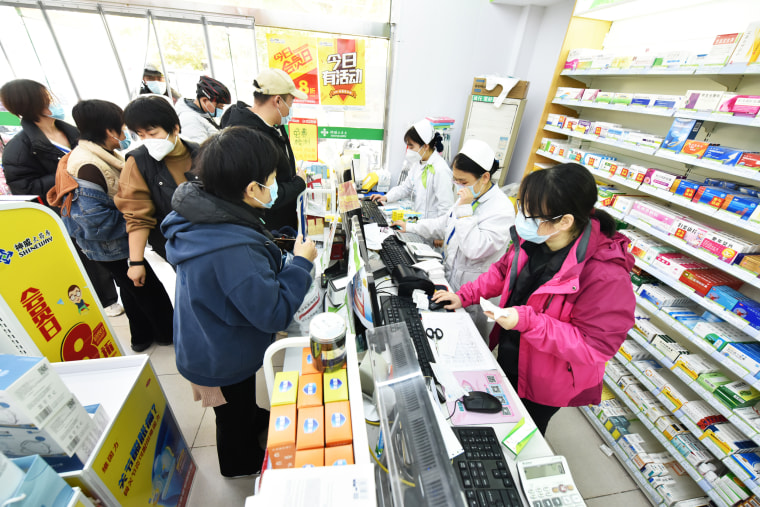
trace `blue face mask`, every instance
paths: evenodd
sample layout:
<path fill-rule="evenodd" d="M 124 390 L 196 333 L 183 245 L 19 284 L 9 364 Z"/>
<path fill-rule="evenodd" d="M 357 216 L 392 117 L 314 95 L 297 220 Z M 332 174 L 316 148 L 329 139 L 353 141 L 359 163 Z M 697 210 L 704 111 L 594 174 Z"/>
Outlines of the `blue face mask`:
<path fill-rule="evenodd" d="M 291 119 L 292 117 L 292 107 L 287 105 L 287 103 L 285 103 L 286 107 L 288 107 L 288 112 L 287 116 L 282 116 L 281 112 L 281 119 L 280 124 L 283 125 L 287 125 Z M 278 107 L 278 111 L 279 113 L 279 109 Z"/>
<path fill-rule="evenodd" d="M 268 209 L 272 208 L 272 207 L 276 200 L 278 196 L 278 184 L 276 180 L 271 186 L 267 186 L 263 184 L 258 184 L 262 187 L 269 189 L 270 193 L 270 202 L 265 203 L 254 197 L 255 200 L 260 203 L 263 207 Z"/>
<path fill-rule="evenodd" d="M 128 132 L 124 132 L 125 136 L 125 140 L 119 140 L 120 150 L 124 150 L 128 149 L 131 144 L 132 140 L 130 135 Z"/>
<path fill-rule="evenodd" d="M 480 192 L 476 192 L 475 189 L 475 185 L 474 185 L 466 187 L 473 193 L 474 198 L 478 198 L 482 193 L 482 188 Z"/>
<path fill-rule="evenodd" d="M 224 111 L 222 108 L 216 108 L 214 116 L 217 117 L 217 118 L 222 116 Z"/>
<path fill-rule="evenodd" d="M 554 234 L 544 235 L 540 235 L 538 231 L 540 224 L 548 220 L 540 220 L 536 218 L 526 218 L 522 210 L 518 210 L 515 220 L 515 227 L 518 234 L 523 240 L 538 244 L 541 244 L 547 241 Z M 559 218 L 563 215 L 559 215 L 553 219 Z"/>
<path fill-rule="evenodd" d="M 65 114 L 63 107 L 59 104 L 55 103 L 51 103 L 48 107 L 51 112 L 50 117 L 59 120 L 64 120 Z"/>

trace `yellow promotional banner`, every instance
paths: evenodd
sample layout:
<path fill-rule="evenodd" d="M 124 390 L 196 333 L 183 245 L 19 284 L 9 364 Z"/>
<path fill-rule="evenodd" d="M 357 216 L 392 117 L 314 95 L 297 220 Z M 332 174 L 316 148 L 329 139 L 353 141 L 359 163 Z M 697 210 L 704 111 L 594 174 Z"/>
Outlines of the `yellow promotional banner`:
<path fill-rule="evenodd" d="M 300 118 L 292 118 L 288 124 L 288 132 L 292 149 L 295 157 L 297 161 L 305 161 L 318 162 L 318 136 L 317 132 L 318 126 L 316 119 Z"/>
<path fill-rule="evenodd" d="M 29 203 L 0 204 L 0 320 L 0 350 L 11 353 L 31 355 L 41 354 L 52 362 L 69 361 L 122 355 L 117 340 L 89 281 L 63 224 L 59 217 L 46 207 Z"/>
<path fill-rule="evenodd" d="M 283 70 L 292 78 L 296 87 L 308 95 L 306 100 L 295 99 L 296 103 L 319 104 L 319 97 L 317 67 L 318 63 L 316 51 L 315 39 L 311 37 L 288 36 L 269 34 L 267 38 L 267 47 L 269 58 L 269 67 Z"/>
<path fill-rule="evenodd" d="M 150 365 L 146 364 L 133 387 L 111 430 L 106 436 L 92 465 L 93 470 L 122 506 L 180 507 L 186 505 L 196 468 L 189 449 L 169 408 L 160 385 Z"/>
<path fill-rule="evenodd" d="M 318 39 L 321 104 L 326 105 L 359 106 L 365 106 L 365 81 L 366 77 L 365 54 L 365 41 L 353 39 Z"/>

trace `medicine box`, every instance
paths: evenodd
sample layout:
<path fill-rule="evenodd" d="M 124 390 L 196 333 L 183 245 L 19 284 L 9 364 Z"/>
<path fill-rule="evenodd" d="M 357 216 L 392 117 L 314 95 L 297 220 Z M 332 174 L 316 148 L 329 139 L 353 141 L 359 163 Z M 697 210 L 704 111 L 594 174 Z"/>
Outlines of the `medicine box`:
<path fill-rule="evenodd" d="M 310 347 L 305 347 L 302 352 L 301 371 L 301 375 L 315 374 L 320 373 L 316 368 L 315 363 L 312 356 Z"/>
<path fill-rule="evenodd" d="M 562 87 L 558 87 L 555 94 L 555 99 L 568 100 L 580 100 L 585 90 L 586 89 L 580 88 Z"/>
<path fill-rule="evenodd" d="M 325 448 L 325 466 L 335 466 L 350 465 L 354 464 L 353 453 L 353 449 L 352 445 L 345 445 L 339 446 Z"/>
<path fill-rule="evenodd" d="M 324 447 L 325 442 L 324 437 L 325 428 L 324 421 L 324 408 L 321 406 L 298 409 L 298 425 L 296 440 L 296 450 L 320 448 Z"/>
<path fill-rule="evenodd" d="M 709 461 L 713 458 L 711 454 L 707 452 L 706 448 L 694 436 L 689 433 L 676 435 L 671 441 L 680 454 L 686 458 L 691 464 L 696 465 Z"/>
<path fill-rule="evenodd" d="M 713 286 L 720 285 L 737 286 L 736 279 L 721 271 L 710 267 L 709 269 L 689 270 L 684 271 L 679 280 L 683 283 L 694 289 L 697 294 L 704 297 L 709 293 Z"/>
<path fill-rule="evenodd" d="M 686 141 L 695 138 L 702 126 L 702 121 L 698 120 L 679 118 L 675 118 L 668 133 L 663 142 L 661 148 L 676 153 L 680 152 Z"/>
<path fill-rule="evenodd" d="M 635 329 L 642 334 L 647 342 L 651 342 L 657 334 L 658 335 L 665 333 L 653 324 L 648 321 L 637 320 L 635 324 Z"/>
<path fill-rule="evenodd" d="M 716 256 L 722 261 L 731 264 L 739 253 L 752 253 L 757 251 L 758 246 L 742 238 L 723 231 L 713 230 L 705 238 L 701 243 L 700 248 L 706 250 Z"/>
<path fill-rule="evenodd" d="M 54 415 L 68 403 L 72 395 L 46 358 L 0 354 L 0 418 L 5 426 L 22 426 L 44 428 L 52 419 Z"/>
<path fill-rule="evenodd" d="M 313 449 L 297 450 L 295 457 L 295 468 L 301 468 L 320 467 L 324 466 L 324 451 L 323 447 L 318 449 Z"/>
<path fill-rule="evenodd" d="M 740 216 L 744 220 L 748 220 L 751 215 L 757 208 L 760 203 L 760 199 L 749 196 L 732 194 L 727 196 L 722 205 L 721 208 L 722 209 Z"/>
<path fill-rule="evenodd" d="M 610 102 L 612 104 L 624 105 L 628 105 L 632 102 L 633 94 L 629 93 L 624 93 L 618 92 L 620 93 L 615 93 Z"/>
<path fill-rule="evenodd" d="M 267 450 L 274 469 L 289 468 L 293 468 L 295 463 L 297 421 L 296 416 L 296 404 L 271 406 L 267 445 Z"/>
<path fill-rule="evenodd" d="M 684 426 L 673 416 L 667 416 L 661 418 L 656 421 L 655 425 L 660 432 L 670 441 L 677 434 L 687 433 L 688 429 Z"/>
<path fill-rule="evenodd" d="M 649 107 L 653 103 L 654 99 L 654 95 L 648 94 L 634 94 L 631 100 L 630 106 Z"/>
<path fill-rule="evenodd" d="M 760 329 L 760 304 L 753 300 L 746 300 L 742 301 L 739 301 L 732 311 L 742 318 L 748 321 L 751 326 L 756 329 Z"/>
<path fill-rule="evenodd" d="M 598 94 L 601 90 L 597 89 L 585 89 L 583 92 L 581 97 L 581 101 L 587 101 L 594 102 Z"/>
<path fill-rule="evenodd" d="M 705 142 L 692 140 L 687 140 L 684 144 L 681 150 L 681 155 L 688 156 L 698 158 L 702 158 L 702 157 L 709 146 L 709 143 Z"/>
<path fill-rule="evenodd" d="M 710 322 L 704 321 L 697 324 L 693 330 L 695 334 L 704 339 L 720 352 L 727 343 L 750 342 L 755 341 L 751 337 L 739 331 L 732 325 L 726 322 Z"/>
<path fill-rule="evenodd" d="M 760 476 L 760 456 L 755 453 L 742 453 L 738 454 L 733 454 L 732 457 L 750 476 L 753 480 Z"/>
<path fill-rule="evenodd" d="M 745 152 L 738 160 L 736 164 L 738 166 L 756 169 L 756 168 L 760 168 L 760 153 Z"/>
<path fill-rule="evenodd" d="M 325 404 L 325 445 L 328 447 L 351 444 L 353 440 L 350 407 L 349 402 L 345 401 L 341 402 L 336 402 Z"/>
<path fill-rule="evenodd" d="M 348 392 L 346 370 L 339 370 L 339 371 L 323 374 L 323 395 L 325 404 L 338 401 L 348 401 Z"/>
<path fill-rule="evenodd" d="M 639 293 L 640 297 L 650 302 L 657 307 L 660 308 L 664 306 L 673 306 L 687 304 L 690 300 L 686 297 L 672 289 L 668 287 L 660 286 L 644 285 Z"/>
<path fill-rule="evenodd" d="M 614 92 L 610 92 L 600 91 L 596 96 L 595 102 L 598 103 L 605 103 L 610 104 L 614 96 Z"/>
<path fill-rule="evenodd" d="M 752 375 L 757 377 L 760 372 L 760 343 L 756 342 L 748 343 L 728 343 L 721 349 L 721 354 L 731 359 L 745 369 Z"/>
<path fill-rule="evenodd" d="M 687 375 L 696 380 L 699 376 L 699 375 L 716 371 L 717 367 L 709 362 L 702 356 L 698 354 L 681 354 L 678 359 L 675 366 L 680 367 Z"/>
<path fill-rule="evenodd" d="M 751 299 L 749 296 L 745 295 L 730 287 L 726 286 L 713 286 L 706 297 L 730 311 L 733 310 L 738 302 Z"/>
<path fill-rule="evenodd" d="M 279 372 L 275 375 L 275 379 L 272 396 L 271 397 L 271 406 L 275 406 L 291 404 L 296 405 L 298 393 L 298 383 L 299 375 L 297 371 L 291 371 L 287 372 Z"/>
<path fill-rule="evenodd" d="M 713 187 L 704 185 L 699 187 L 692 201 L 698 203 L 703 203 L 719 209 L 729 193 L 726 189 L 719 187 Z"/>
<path fill-rule="evenodd" d="M 734 166 L 742 155 L 743 151 L 737 149 L 716 145 L 711 145 L 706 149 L 702 158 L 715 161 L 728 166 Z"/>
<path fill-rule="evenodd" d="M 652 345 L 666 356 L 671 362 L 675 363 L 681 354 L 689 354 L 689 350 L 687 349 L 670 337 L 666 335 L 658 335 L 651 341 Z"/>
<path fill-rule="evenodd" d="M 681 216 L 681 215 L 666 207 L 657 205 L 649 201 L 638 200 L 634 204 L 628 215 L 638 219 L 669 235 L 674 224 Z"/>
<path fill-rule="evenodd" d="M 620 354 L 630 361 L 633 360 L 642 359 L 647 357 L 650 355 L 642 347 L 632 340 L 624 341 L 619 350 Z M 622 385 L 621 388 L 626 389 Z"/>
<path fill-rule="evenodd" d="M 742 453 L 744 452 L 751 453 L 760 450 L 755 442 L 743 435 L 730 423 L 719 423 L 707 427 L 704 433 L 728 454 Z"/>
<path fill-rule="evenodd" d="M 701 111 L 712 112 L 718 108 L 723 92 L 721 91 L 703 90 L 688 90 L 685 95 L 685 101 L 683 105 L 683 109 L 688 109 L 696 111 Z"/>
<path fill-rule="evenodd" d="M 668 109 L 672 109 L 678 106 L 682 102 L 683 98 L 682 96 L 670 95 L 658 95 L 654 97 L 653 102 L 651 107 L 661 108 Z"/>
<path fill-rule="evenodd" d="M 642 183 L 645 176 L 648 171 L 648 168 L 635 164 L 631 164 L 628 169 L 628 174 L 627 179 L 638 183 Z"/>
<path fill-rule="evenodd" d="M 701 183 L 692 180 L 684 179 L 680 179 L 678 185 L 675 189 L 675 194 L 680 195 L 687 198 L 692 199 L 701 185 Z"/>
<path fill-rule="evenodd" d="M 741 257 L 741 260 L 738 260 L 740 266 L 749 271 L 757 275 L 760 275 L 760 255 L 756 254 L 741 254 L 736 258 Z"/>
<path fill-rule="evenodd" d="M 669 192 L 673 192 L 675 184 L 676 188 L 683 176 L 673 174 L 657 169 L 651 169 L 645 176 L 643 183 L 649 184 L 658 189 L 664 190 Z"/>
<path fill-rule="evenodd" d="M 656 423 L 660 418 L 672 416 L 672 413 L 668 410 L 661 404 L 656 404 L 649 408 L 645 413 L 646 417 L 653 423 Z"/>
<path fill-rule="evenodd" d="M 732 380 L 727 377 L 723 374 L 718 372 L 713 372 L 700 375 L 697 379 L 697 382 L 703 387 L 710 392 L 714 392 L 717 388 L 730 383 Z"/>
<path fill-rule="evenodd" d="M 728 383 L 717 388 L 714 393 L 718 399 L 731 408 L 752 406 L 760 400 L 760 393 L 745 382 L 740 380 Z"/>
<path fill-rule="evenodd" d="M 699 426 L 702 421 L 711 420 L 716 423 L 719 420 L 725 421 L 726 419 L 713 407 L 703 400 L 694 400 L 684 404 L 681 409 L 684 415 L 695 424 Z"/>
<path fill-rule="evenodd" d="M 705 225 L 695 221 L 687 217 L 681 217 L 675 224 L 672 232 L 674 236 L 684 241 L 689 245 L 698 248 L 704 239 L 708 234 L 713 232 L 713 229 Z"/>
<path fill-rule="evenodd" d="M 673 385 L 667 383 L 662 389 L 662 393 L 674 406 L 674 410 L 678 409 L 685 403 L 689 401 L 687 397 L 682 393 L 676 389 Z"/>
<path fill-rule="evenodd" d="M 297 409 L 320 406 L 323 404 L 323 398 L 322 394 L 323 388 L 323 383 L 322 374 L 316 373 L 317 374 L 302 375 L 300 376 L 298 386 Z"/>

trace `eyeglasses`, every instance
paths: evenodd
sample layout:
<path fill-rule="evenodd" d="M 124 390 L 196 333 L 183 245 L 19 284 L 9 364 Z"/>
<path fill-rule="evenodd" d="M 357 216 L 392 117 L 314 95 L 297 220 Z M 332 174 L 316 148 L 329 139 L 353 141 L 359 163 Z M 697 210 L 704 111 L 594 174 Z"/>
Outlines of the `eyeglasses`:
<path fill-rule="evenodd" d="M 554 217 L 551 217 L 544 215 L 529 216 L 524 214 L 519 198 L 516 202 L 518 212 L 522 212 L 526 219 L 539 220 L 543 221 L 543 222 L 556 220 L 564 216 L 564 214 L 561 214 Z"/>

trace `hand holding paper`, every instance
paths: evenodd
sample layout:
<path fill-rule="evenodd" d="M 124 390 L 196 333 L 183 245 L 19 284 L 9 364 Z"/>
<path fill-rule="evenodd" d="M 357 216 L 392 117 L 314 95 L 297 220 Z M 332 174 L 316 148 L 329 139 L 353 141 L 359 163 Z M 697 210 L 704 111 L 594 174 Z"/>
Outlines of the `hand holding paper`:
<path fill-rule="evenodd" d="M 480 302 L 481 307 L 490 320 L 488 321 L 495 321 L 503 328 L 507 330 L 514 328 L 518 322 L 517 312 L 510 307 L 508 308 L 501 308 L 495 305 L 486 299 L 481 297 Z"/>

